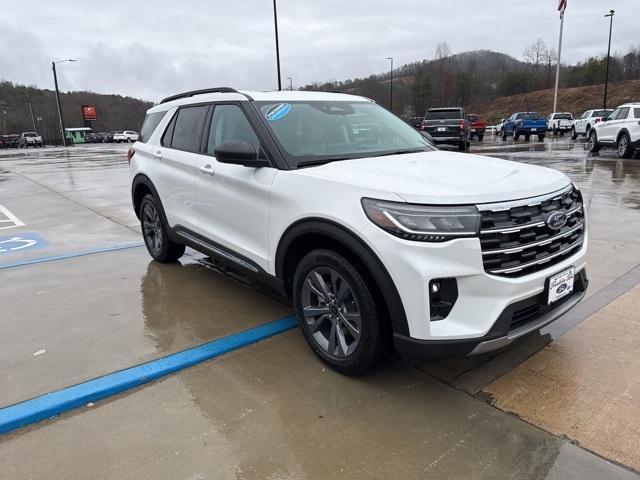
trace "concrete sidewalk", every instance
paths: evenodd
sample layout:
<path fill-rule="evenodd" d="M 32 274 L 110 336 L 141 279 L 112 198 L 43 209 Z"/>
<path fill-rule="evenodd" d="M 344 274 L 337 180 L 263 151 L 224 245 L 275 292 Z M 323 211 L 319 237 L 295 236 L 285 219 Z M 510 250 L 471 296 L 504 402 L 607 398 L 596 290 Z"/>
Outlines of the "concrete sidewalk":
<path fill-rule="evenodd" d="M 552 433 L 572 439 L 584 448 L 640 471 L 640 375 L 640 288 L 639 284 L 624 294 L 522 364 L 484 389 L 498 408 L 510 412 Z"/>

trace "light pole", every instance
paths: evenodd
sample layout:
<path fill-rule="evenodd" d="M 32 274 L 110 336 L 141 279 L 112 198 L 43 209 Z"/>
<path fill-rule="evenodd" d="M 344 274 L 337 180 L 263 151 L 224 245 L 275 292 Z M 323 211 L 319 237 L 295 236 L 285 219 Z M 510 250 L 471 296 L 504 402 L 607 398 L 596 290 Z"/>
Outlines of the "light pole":
<path fill-rule="evenodd" d="M 3 116 L 4 130 L 5 137 L 7 134 L 6 118 L 6 114 L 7 112 L 4 108 L 2 111 Z"/>
<path fill-rule="evenodd" d="M 278 32 L 277 17 L 277 11 L 276 0 L 273 0 L 274 19 L 275 35 L 276 57 L 277 66 L 278 88 L 279 91 L 282 90 L 281 83 L 280 63 L 279 48 Z"/>
<path fill-rule="evenodd" d="M 610 18 L 610 30 L 609 35 L 608 48 L 606 68 L 605 83 L 604 98 L 603 105 L 603 109 L 606 109 L 607 105 L 608 81 L 609 74 L 610 52 L 611 45 L 612 27 L 612 22 L 615 11 L 610 9 L 610 13 L 604 16 Z"/>
<path fill-rule="evenodd" d="M 286 77 L 287 80 L 289 80 L 289 90 L 292 91 L 293 89 L 292 81 L 292 77 Z"/>
<path fill-rule="evenodd" d="M 72 59 L 66 59 L 55 62 L 57 61 L 52 61 L 52 67 L 54 79 L 56 99 L 59 117 L 60 127 L 60 134 L 61 132 L 63 146 L 66 147 L 66 143 L 64 123 L 63 116 L 60 103 L 58 83 L 57 78 L 56 65 L 60 63 L 69 62 L 75 62 L 78 60 Z"/>
<path fill-rule="evenodd" d="M 388 57 L 385 59 L 390 60 L 390 98 L 389 102 L 390 106 L 390 111 L 393 112 L 393 59 L 392 57 Z"/>

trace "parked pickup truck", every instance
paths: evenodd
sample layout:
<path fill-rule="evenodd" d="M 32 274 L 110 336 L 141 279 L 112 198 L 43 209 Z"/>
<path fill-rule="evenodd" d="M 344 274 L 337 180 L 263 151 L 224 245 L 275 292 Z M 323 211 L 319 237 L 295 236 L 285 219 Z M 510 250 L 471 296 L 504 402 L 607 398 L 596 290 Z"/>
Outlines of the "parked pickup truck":
<path fill-rule="evenodd" d="M 444 144 L 457 145 L 460 151 L 464 151 L 468 149 L 470 141 L 470 137 L 471 123 L 467 120 L 463 109 L 458 107 L 453 108 L 433 108 L 428 110 L 422 123 L 421 130 L 426 132 L 432 136 L 434 144 Z"/>
<path fill-rule="evenodd" d="M 502 136 L 503 140 L 506 140 L 508 136 L 512 135 L 514 140 L 518 140 L 521 135 L 524 135 L 526 141 L 529 141 L 531 135 L 537 135 L 540 141 L 544 140 L 547 129 L 547 120 L 538 113 L 536 112 L 516 112 L 506 120 L 502 132 Z"/>
<path fill-rule="evenodd" d="M 35 132 L 24 132 L 20 135 L 19 144 L 19 148 L 28 148 L 29 146 L 38 147 L 43 147 L 43 141 L 42 137 Z"/>
<path fill-rule="evenodd" d="M 555 112 L 550 115 L 548 119 L 548 130 L 553 132 L 553 136 L 560 134 L 564 135 L 564 133 L 570 131 L 573 124 L 573 115 L 568 112 Z"/>
<path fill-rule="evenodd" d="M 476 135 L 479 141 L 483 141 L 484 134 L 486 129 L 486 120 L 480 119 L 479 115 L 475 114 L 467 114 L 467 120 L 471 123 L 470 128 L 470 139 L 473 139 Z"/>

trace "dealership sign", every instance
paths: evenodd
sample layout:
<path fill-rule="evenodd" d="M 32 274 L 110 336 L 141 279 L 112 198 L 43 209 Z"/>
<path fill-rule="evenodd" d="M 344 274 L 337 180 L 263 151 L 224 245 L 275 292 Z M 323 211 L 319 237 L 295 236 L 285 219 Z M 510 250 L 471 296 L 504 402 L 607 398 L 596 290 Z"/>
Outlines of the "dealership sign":
<path fill-rule="evenodd" d="M 86 121 L 95 121 L 97 117 L 96 108 L 95 106 L 91 105 L 83 105 L 82 107 L 82 111 L 83 119 Z"/>

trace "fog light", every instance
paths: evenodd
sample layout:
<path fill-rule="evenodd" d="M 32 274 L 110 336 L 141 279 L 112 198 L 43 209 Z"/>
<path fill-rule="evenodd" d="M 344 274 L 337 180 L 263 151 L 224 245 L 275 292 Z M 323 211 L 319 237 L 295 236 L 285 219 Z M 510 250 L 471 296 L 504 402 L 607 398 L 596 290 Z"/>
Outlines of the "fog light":
<path fill-rule="evenodd" d="M 445 319 L 451 311 L 458 297 L 458 293 L 457 282 L 455 278 L 445 278 L 443 279 L 432 279 L 429 284 L 429 295 L 430 317 L 430 321 L 437 321 Z"/>

